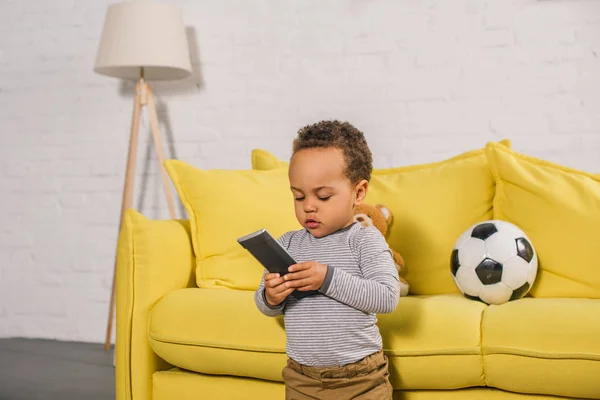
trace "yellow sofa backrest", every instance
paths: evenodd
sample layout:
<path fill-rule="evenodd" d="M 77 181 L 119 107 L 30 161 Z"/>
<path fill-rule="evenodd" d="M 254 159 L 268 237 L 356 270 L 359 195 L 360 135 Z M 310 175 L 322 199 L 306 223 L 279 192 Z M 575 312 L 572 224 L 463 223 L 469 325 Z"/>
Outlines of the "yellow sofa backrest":
<path fill-rule="evenodd" d="M 459 293 L 450 273 L 449 262 L 452 247 L 462 232 L 473 224 L 493 217 L 492 205 L 495 189 L 494 181 L 489 169 L 484 149 L 477 149 L 441 162 L 405 167 L 374 170 L 366 200 L 371 204 L 385 203 L 393 213 L 393 221 L 388 231 L 387 243 L 404 257 L 412 294 Z M 197 264 L 197 283 L 199 287 L 221 287 L 255 291 L 264 268 L 236 242 L 237 237 L 265 227 L 275 236 L 300 227 L 294 216 L 293 201 L 287 178 L 287 163 L 278 160 L 264 150 L 254 150 L 253 155 L 253 170 L 201 170 L 181 161 L 169 160 L 165 164 L 190 218 L 193 245 Z M 503 141 L 504 145 L 509 146 L 511 142 Z"/>
<path fill-rule="evenodd" d="M 532 240 L 538 254 L 539 264 L 538 277 L 530 292 L 533 297 L 600 297 L 600 258 L 595 256 L 600 249 L 595 234 L 600 223 L 600 178 L 595 175 L 567 168 L 517 153 L 510 148 L 510 142 L 506 140 L 439 162 L 403 167 L 374 170 L 366 199 L 369 204 L 386 204 L 394 215 L 386 238 L 391 247 L 403 256 L 408 271 L 405 277 L 410 285 L 410 293 L 417 295 L 459 293 L 450 272 L 449 262 L 452 249 L 458 237 L 473 224 L 490 219 L 506 220 L 520 227 Z M 237 243 L 237 237 L 265 227 L 276 237 L 287 231 L 301 228 L 294 216 L 293 201 L 287 178 L 288 164 L 264 150 L 256 149 L 252 153 L 252 170 L 201 170 L 181 161 L 169 160 L 165 164 L 190 218 L 193 247 L 197 265 L 196 278 L 199 287 L 219 287 L 255 291 L 263 271 L 262 266 Z"/>

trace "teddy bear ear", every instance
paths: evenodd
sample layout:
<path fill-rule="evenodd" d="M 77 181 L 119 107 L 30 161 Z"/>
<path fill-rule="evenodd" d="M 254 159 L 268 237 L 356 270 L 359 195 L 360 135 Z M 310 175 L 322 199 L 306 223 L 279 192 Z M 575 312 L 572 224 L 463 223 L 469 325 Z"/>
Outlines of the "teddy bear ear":
<path fill-rule="evenodd" d="M 377 204 L 376 207 L 384 216 L 388 224 L 390 223 L 392 216 L 391 212 L 388 207 L 382 204 Z"/>

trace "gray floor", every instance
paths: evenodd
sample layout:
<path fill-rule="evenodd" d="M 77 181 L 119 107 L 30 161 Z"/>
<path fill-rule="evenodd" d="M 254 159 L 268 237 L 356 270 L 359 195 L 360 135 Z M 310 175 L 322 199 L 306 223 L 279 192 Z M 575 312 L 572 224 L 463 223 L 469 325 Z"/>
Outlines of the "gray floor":
<path fill-rule="evenodd" d="M 65 400 L 71 399 L 104 400 L 114 399 L 114 368 L 112 362 L 112 351 L 105 352 L 102 344 L 96 344 L 24 339 L 0 339 L 0 400 L 54 400 L 58 399 Z"/>

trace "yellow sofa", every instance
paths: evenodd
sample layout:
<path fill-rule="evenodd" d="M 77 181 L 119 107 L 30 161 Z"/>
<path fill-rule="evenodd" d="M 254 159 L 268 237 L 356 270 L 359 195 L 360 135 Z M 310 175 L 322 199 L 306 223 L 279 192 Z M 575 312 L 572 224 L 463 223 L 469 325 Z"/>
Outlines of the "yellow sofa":
<path fill-rule="evenodd" d="M 396 399 L 497 399 L 600 398 L 600 257 L 585 258 L 599 253 L 598 237 L 590 238 L 600 224 L 600 180 L 594 175 L 568 169 L 518 154 L 505 145 L 493 144 L 442 162 L 418 166 L 374 171 L 369 201 L 388 203 L 395 217 L 388 242 L 405 257 L 411 291 L 392 313 L 378 316 Z M 168 170 L 189 215 L 189 220 L 151 220 L 134 210 L 128 210 L 119 239 L 117 273 L 116 391 L 118 400 L 211 399 L 284 399 L 281 370 L 286 362 L 283 319 L 265 317 L 254 306 L 252 286 L 258 283 L 262 270 L 236 244 L 235 236 L 261 224 L 278 233 L 293 223 L 285 210 L 278 216 L 275 203 L 247 205 L 254 183 L 263 188 L 285 176 L 285 165 L 273 161 L 271 154 L 254 152 L 273 165 L 262 169 L 253 158 L 253 171 L 200 171 L 182 162 L 168 161 Z M 449 266 L 450 250 L 458 235 L 472 223 L 497 217 L 523 226 L 535 245 L 540 260 L 538 277 L 528 296 L 497 307 L 464 298 L 452 282 Z M 228 193 L 230 183 L 245 187 L 244 198 L 219 197 L 219 193 Z M 267 189 L 275 202 L 287 202 L 279 197 L 279 186 Z M 563 239 L 576 248 L 562 248 Z M 548 221 L 550 214 L 559 221 Z"/>

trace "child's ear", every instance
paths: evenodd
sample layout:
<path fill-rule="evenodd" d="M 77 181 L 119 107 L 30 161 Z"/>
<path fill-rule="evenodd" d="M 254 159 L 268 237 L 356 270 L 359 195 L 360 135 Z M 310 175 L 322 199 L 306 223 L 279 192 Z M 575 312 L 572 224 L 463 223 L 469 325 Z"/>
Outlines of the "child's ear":
<path fill-rule="evenodd" d="M 356 184 L 354 189 L 355 197 L 354 205 L 357 206 L 362 204 L 366 196 L 368 188 L 368 181 L 363 179 L 364 180 L 362 180 Z"/>

